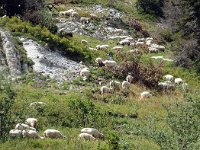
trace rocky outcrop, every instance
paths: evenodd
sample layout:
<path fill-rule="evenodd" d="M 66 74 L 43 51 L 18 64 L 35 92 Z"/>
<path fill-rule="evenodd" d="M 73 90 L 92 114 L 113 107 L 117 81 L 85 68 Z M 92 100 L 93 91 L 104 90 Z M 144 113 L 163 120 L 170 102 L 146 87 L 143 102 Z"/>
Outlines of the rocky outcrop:
<path fill-rule="evenodd" d="M 0 29 L 0 37 L 2 40 L 2 46 L 3 52 L 0 53 L 1 57 L 2 63 L 1 61 L 2 65 L 1 63 L 2 66 L 4 62 L 5 64 L 5 60 L 6 58 L 6 64 L 8 65 L 9 71 L 11 75 L 11 77 L 15 79 L 16 78 L 21 75 L 21 70 L 20 57 L 19 53 L 15 47 L 11 34 L 9 32 L 5 31 L 1 28 Z M 5 58 L 5 59 L 4 60 L 3 54 L 4 52 Z"/>
<path fill-rule="evenodd" d="M 66 81 L 70 82 L 77 78 L 79 75 L 80 70 L 86 67 L 80 63 L 70 60 L 63 56 L 58 52 L 54 51 L 52 51 L 46 47 L 43 46 L 32 40 L 23 38 L 20 38 L 27 53 L 28 58 L 30 58 L 34 63 L 33 67 L 33 71 L 38 72 L 36 73 L 41 73 L 45 76 L 49 76 L 50 78 L 54 79 L 59 82 Z"/>

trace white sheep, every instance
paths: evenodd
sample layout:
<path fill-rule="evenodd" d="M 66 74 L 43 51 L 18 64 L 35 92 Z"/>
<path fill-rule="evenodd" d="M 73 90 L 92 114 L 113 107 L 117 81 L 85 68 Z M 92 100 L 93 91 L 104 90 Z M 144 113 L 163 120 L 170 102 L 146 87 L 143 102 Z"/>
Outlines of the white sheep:
<path fill-rule="evenodd" d="M 149 47 L 148 49 L 150 53 L 158 53 L 158 49 L 154 47 Z"/>
<path fill-rule="evenodd" d="M 54 139 L 55 137 L 55 139 L 60 138 L 65 138 L 65 136 L 63 136 L 60 132 L 60 131 L 53 129 L 48 129 L 44 131 L 44 137 L 46 138 L 50 138 Z"/>
<path fill-rule="evenodd" d="M 140 38 L 136 41 L 140 42 L 144 42 L 145 40 L 145 38 Z"/>
<path fill-rule="evenodd" d="M 45 106 L 47 104 L 43 102 L 33 102 L 29 105 L 32 107 L 39 106 Z"/>
<path fill-rule="evenodd" d="M 91 75 L 90 74 L 89 68 L 85 67 L 87 68 L 83 68 L 80 72 L 80 76 L 84 79 L 83 80 L 89 79 L 87 78 Z"/>
<path fill-rule="evenodd" d="M 86 140 L 95 140 L 95 139 L 91 134 L 85 133 L 81 133 L 80 135 L 79 133 L 79 138 L 82 138 Z"/>
<path fill-rule="evenodd" d="M 26 122 L 30 127 L 36 128 L 37 122 L 38 120 L 35 118 L 28 118 L 27 117 Z"/>
<path fill-rule="evenodd" d="M 85 17 L 81 17 L 80 20 L 80 22 L 85 24 L 90 22 L 90 18 Z"/>
<path fill-rule="evenodd" d="M 135 47 L 136 45 L 136 43 L 135 42 L 131 42 L 130 45 L 130 46 Z"/>
<path fill-rule="evenodd" d="M 72 13 L 76 11 L 74 9 L 70 9 L 66 11 L 65 12 L 65 16 L 72 16 Z"/>
<path fill-rule="evenodd" d="M 98 18 L 99 17 L 95 14 L 90 14 L 90 19 L 93 20 L 97 20 Z"/>
<path fill-rule="evenodd" d="M 130 82 L 126 81 L 123 81 L 122 84 L 122 89 L 125 89 L 126 90 L 130 88 Z"/>
<path fill-rule="evenodd" d="M 168 74 L 162 77 L 164 78 L 164 79 L 168 81 L 173 81 L 174 79 L 174 77 L 172 75 Z"/>
<path fill-rule="evenodd" d="M 116 61 L 110 60 L 106 60 L 104 61 L 103 62 L 103 63 L 106 67 L 111 68 L 115 67 L 117 65 Z"/>
<path fill-rule="evenodd" d="M 102 86 L 100 89 L 101 94 L 108 93 L 113 93 L 113 88 L 110 88 L 106 86 Z"/>
<path fill-rule="evenodd" d="M 149 93 L 151 92 L 145 91 L 140 94 L 140 99 L 148 98 L 152 96 L 153 95 Z"/>
<path fill-rule="evenodd" d="M 133 81 L 133 76 L 129 75 L 127 75 L 126 80 L 127 81 L 130 83 L 134 82 Z"/>
<path fill-rule="evenodd" d="M 183 82 L 182 85 L 182 89 L 184 92 L 188 92 L 188 83 Z"/>
<path fill-rule="evenodd" d="M 121 29 L 115 29 L 114 28 L 113 33 L 118 34 L 122 34 L 123 32 L 123 30 Z"/>
<path fill-rule="evenodd" d="M 173 90 L 174 88 L 174 84 L 170 81 L 166 81 L 164 82 L 160 82 L 158 83 L 158 87 L 163 90 Z"/>
<path fill-rule="evenodd" d="M 123 47 L 122 46 L 116 46 L 111 49 L 119 51 L 123 50 Z"/>
<path fill-rule="evenodd" d="M 98 50 L 107 50 L 109 47 L 109 45 L 97 45 L 96 48 Z"/>
<path fill-rule="evenodd" d="M 92 51 L 98 51 L 96 50 L 98 49 L 94 48 L 89 47 L 88 49 Z"/>
<path fill-rule="evenodd" d="M 115 81 L 113 80 L 111 81 L 110 82 L 110 88 L 113 88 L 115 90 L 120 90 L 121 83 L 119 81 Z"/>
<path fill-rule="evenodd" d="M 132 37 L 129 37 L 125 38 L 125 40 L 133 41 L 133 38 Z"/>
<path fill-rule="evenodd" d="M 98 58 L 95 59 L 95 62 L 100 66 L 104 66 L 103 59 L 98 57 Z"/>
<path fill-rule="evenodd" d="M 15 126 L 15 129 L 22 130 L 32 130 L 36 131 L 36 129 L 35 128 L 28 126 L 30 125 L 25 124 L 21 123 L 23 124 L 19 123 Z"/>
<path fill-rule="evenodd" d="M 176 83 L 174 84 L 178 84 L 178 85 L 184 82 L 183 81 L 181 78 L 175 78 L 174 82 Z"/>
<path fill-rule="evenodd" d="M 88 41 L 84 39 L 83 40 L 82 38 L 81 43 L 87 45 L 88 43 Z"/>
<path fill-rule="evenodd" d="M 13 138 L 19 137 L 18 138 L 22 137 L 22 130 L 14 129 L 13 129 L 9 131 L 9 136 Z"/>
<path fill-rule="evenodd" d="M 137 46 L 143 46 L 144 44 L 144 42 L 140 42 L 138 41 L 134 44 Z"/>
<path fill-rule="evenodd" d="M 122 40 L 118 43 L 121 45 L 130 45 L 130 41 L 125 39 L 123 40 Z"/>
<path fill-rule="evenodd" d="M 138 49 L 131 49 L 133 50 L 129 50 L 128 53 L 136 55 L 134 54 L 141 54 L 141 51 Z"/>
<path fill-rule="evenodd" d="M 74 11 L 71 13 L 71 17 L 79 17 L 79 16 L 78 12 Z"/>
<path fill-rule="evenodd" d="M 95 138 L 102 138 L 105 136 L 96 129 L 94 128 L 83 128 L 81 131 L 81 133 L 87 133 L 91 135 Z"/>
<path fill-rule="evenodd" d="M 23 130 L 22 132 L 23 138 L 27 138 L 36 139 L 43 139 L 43 137 L 40 137 L 36 131 L 30 130 Z"/>

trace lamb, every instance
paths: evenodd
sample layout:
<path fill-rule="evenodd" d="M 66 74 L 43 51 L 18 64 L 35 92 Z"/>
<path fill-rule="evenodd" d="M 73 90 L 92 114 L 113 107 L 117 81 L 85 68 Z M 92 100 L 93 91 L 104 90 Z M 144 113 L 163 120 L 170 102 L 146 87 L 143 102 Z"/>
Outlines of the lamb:
<path fill-rule="evenodd" d="M 101 94 L 108 93 L 113 93 L 113 88 L 110 88 L 106 86 L 102 86 L 100 89 Z"/>
<path fill-rule="evenodd" d="M 97 45 L 96 48 L 98 50 L 107 50 L 109 47 L 109 45 Z"/>
<path fill-rule="evenodd" d="M 88 43 L 88 41 L 83 39 L 82 41 L 81 39 L 81 43 L 87 45 Z"/>
<path fill-rule="evenodd" d="M 126 90 L 130 88 L 130 82 L 126 81 L 123 81 L 122 84 L 122 89 L 125 89 Z"/>
<path fill-rule="evenodd" d="M 44 131 L 44 137 L 47 138 L 57 139 L 58 138 L 65 138 L 65 136 L 63 136 L 60 132 L 60 131 L 53 129 L 48 129 Z"/>
<path fill-rule="evenodd" d="M 95 61 L 100 67 L 105 66 L 103 62 L 102 58 L 96 58 Z"/>
<path fill-rule="evenodd" d="M 123 50 L 123 47 L 122 46 L 116 46 L 111 49 L 119 51 Z"/>
<path fill-rule="evenodd" d="M 130 83 L 134 82 L 133 81 L 133 76 L 129 75 L 126 77 L 126 81 L 128 81 Z"/>
<path fill-rule="evenodd" d="M 118 43 L 121 45 L 130 45 L 130 41 L 125 39 L 123 40 L 122 40 Z"/>
<path fill-rule="evenodd" d="M 32 102 L 30 105 L 30 107 L 41 106 L 45 106 L 47 104 L 43 102 Z"/>
<path fill-rule="evenodd" d="M 120 90 L 121 83 L 118 81 L 112 81 L 114 80 L 110 81 L 110 87 L 113 87 L 114 90 Z"/>
<path fill-rule="evenodd" d="M 140 99 L 148 98 L 152 96 L 153 95 L 149 93 L 151 92 L 145 91 L 140 94 Z"/>
<path fill-rule="evenodd" d="M 104 61 L 103 62 L 103 63 L 106 67 L 111 68 L 115 67 L 117 65 L 116 61 L 110 60 L 106 60 Z"/>
<path fill-rule="evenodd" d="M 14 129 L 10 130 L 9 133 L 10 137 L 14 138 L 18 137 L 18 138 L 22 137 L 22 130 Z"/>
<path fill-rule="evenodd" d="M 83 128 L 81 131 L 81 133 L 87 133 L 91 135 L 95 138 L 102 138 L 105 136 L 96 129 L 94 128 Z"/>
<path fill-rule="evenodd" d="M 27 120 L 26 118 L 26 123 L 31 127 L 36 128 L 37 123 L 37 119 L 35 118 L 28 118 Z"/>
<path fill-rule="evenodd" d="M 163 77 L 163 78 L 167 80 L 168 81 L 173 81 L 174 77 L 171 75 L 168 74 Z"/>
<path fill-rule="evenodd" d="M 36 131 L 30 130 L 23 130 L 22 132 L 23 138 L 27 138 L 36 139 L 43 139 L 43 137 L 40 137 Z"/>
<path fill-rule="evenodd" d="M 95 140 L 95 139 L 91 134 L 85 133 L 81 133 L 80 135 L 79 133 L 79 137 L 84 139 L 87 140 Z"/>
<path fill-rule="evenodd" d="M 181 85 L 179 84 L 183 83 L 183 80 L 180 78 L 175 78 L 175 84 Z"/>
<path fill-rule="evenodd" d="M 28 126 L 30 125 L 18 123 L 15 127 L 15 129 L 22 130 L 32 130 L 36 131 L 36 129 L 32 127 Z"/>
<path fill-rule="evenodd" d="M 80 20 L 80 22 L 86 24 L 87 22 L 87 25 L 90 21 L 90 18 L 85 17 L 81 17 Z"/>

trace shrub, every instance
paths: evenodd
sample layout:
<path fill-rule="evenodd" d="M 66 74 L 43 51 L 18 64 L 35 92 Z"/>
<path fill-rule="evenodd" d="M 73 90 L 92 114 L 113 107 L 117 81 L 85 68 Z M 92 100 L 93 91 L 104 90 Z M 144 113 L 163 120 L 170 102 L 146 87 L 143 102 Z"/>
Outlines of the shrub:
<path fill-rule="evenodd" d="M 163 13 L 161 8 L 163 4 L 163 0 L 137 0 L 137 4 L 136 2 L 137 7 L 143 10 L 144 12 L 157 15 L 159 16 L 163 16 Z"/>

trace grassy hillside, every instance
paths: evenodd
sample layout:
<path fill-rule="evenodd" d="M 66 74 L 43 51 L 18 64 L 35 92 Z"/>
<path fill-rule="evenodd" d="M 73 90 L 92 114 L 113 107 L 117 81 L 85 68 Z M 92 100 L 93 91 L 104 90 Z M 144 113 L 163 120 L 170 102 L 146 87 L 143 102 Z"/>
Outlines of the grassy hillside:
<path fill-rule="evenodd" d="M 15 37 L 20 35 L 28 37 L 36 40 L 42 44 L 55 44 L 53 48 L 59 48 L 68 52 L 70 58 L 75 57 L 75 59 L 82 60 L 89 65 L 91 73 L 90 77 L 86 82 L 79 78 L 72 82 L 65 81 L 60 86 L 53 80 L 36 73 L 25 74 L 19 79 L 13 82 L 2 77 L 0 81 L 0 122 L 4 129 L 1 135 L 5 136 L 0 138 L 0 149 L 5 150 L 25 149 L 30 150 L 36 149 L 41 150 L 45 149 L 52 150 L 56 149 L 59 150 L 116 150 L 161 150 L 175 150 L 179 149 L 184 150 L 190 150 L 199 149 L 200 109 L 200 76 L 192 69 L 187 69 L 175 66 L 173 62 L 163 62 L 159 60 L 153 60 L 149 57 L 162 55 L 168 57 L 174 56 L 171 50 L 170 44 L 166 43 L 167 51 L 155 54 L 145 53 L 138 58 L 142 67 L 155 66 L 162 64 L 160 75 L 171 74 L 175 77 L 179 77 L 185 80 L 189 86 L 189 90 L 184 92 L 181 86 L 177 86 L 174 91 L 161 92 L 156 89 L 151 89 L 141 83 L 137 82 L 131 85 L 129 93 L 123 91 L 119 91 L 112 94 L 101 95 L 99 91 L 100 87 L 98 83 L 98 78 L 103 78 L 107 82 L 113 79 L 124 80 L 109 70 L 98 68 L 94 63 L 95 57 L 107 58 L 107 52 L 114 52 L 114 58 L 119 63 L 124 59 L 111 49 L 116 44 L 116 40 L 100 40 L 89 36 L 74 34 L 73 38 L 63 38 L 56 34 L 51 33 L 47 28 L 30 24 L 14 17 L 15 18 L 8 18 L 0 19 L 0 24 L 5 29 L 10 30 Z M 38 119 L 38 133 L 43 136 L 43 131 L 49 128 L 53 128 L 58 130 L 67 137 L 64 139 L 46 139 L 42 140 L 36 139 L 13 139 L 9 138 L 8 133 L 18 122 L 24 122 L 29 117 L 34 117 Z M 124 1 L 120 0 L 110 4 L 108 0 L 82 0 L 82 3 L 77 5 L 89 6 L 92 4 L 101 4 L 105 6 L 111 6 L 125 13 L 131 18 L 133 17 L 141 22 L 144 28 L 154 35 L 157 28 L 154 16 L 142 15 L 135 7 L 135 0 L 130 0 Z M 103 140 L 85 141 L 78 138 L 80 130 L 85 127 L 92 127 L 96 128 L 103 133 L 105 137 Z M 79 42 L 82 38 L 88 40 L 88 47 L 94 47 L 99 44 L 108 44 L 112 47 L 106 51 L 96 52 L 92 52 Z M 144 91 L 151 91 L 153 95 L 151 98 L 140 100 L 140 93 Z M 29 106 L 31 102 L 39 101 L 46 102 L 46 106 L 33 108 Z M 72 4 L 58 6 L 58 10 L 64 10 L 73 6 Z M 129 47 L 124 46 L 125 56 L 126 58 Z M 131 57 L 130 61 L 135 61 Z"/>

